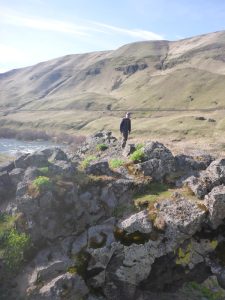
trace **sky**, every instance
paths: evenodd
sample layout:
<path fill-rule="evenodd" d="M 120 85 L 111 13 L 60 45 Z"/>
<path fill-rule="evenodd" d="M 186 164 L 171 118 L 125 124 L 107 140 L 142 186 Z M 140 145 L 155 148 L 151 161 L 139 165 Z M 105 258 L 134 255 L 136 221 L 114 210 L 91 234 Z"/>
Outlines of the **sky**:
<path fill-rule="evenodd" d="M 219 0 L 97 0 L 0 0 L 0 73 L 13 69 L 33 65 L 37 63 L 66 55 L 73 54 L 116 49 L 125 44 L 145 40 L 177 40 L 197 35 L 218 31 L 225 29 L 225 0 Z"/>

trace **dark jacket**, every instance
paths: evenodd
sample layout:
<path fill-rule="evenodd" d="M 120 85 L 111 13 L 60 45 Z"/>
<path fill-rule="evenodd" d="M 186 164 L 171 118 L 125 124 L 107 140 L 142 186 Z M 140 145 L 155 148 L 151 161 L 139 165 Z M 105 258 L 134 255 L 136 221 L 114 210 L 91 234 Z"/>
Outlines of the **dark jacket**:
<path fill-rule="evenodd" d="M 131 122 L 130 118 L 123 118 L 120 124 L 120 130 L 121 134 L 123 132 L 129 132 L 130 134 L 131 130 Z"/>

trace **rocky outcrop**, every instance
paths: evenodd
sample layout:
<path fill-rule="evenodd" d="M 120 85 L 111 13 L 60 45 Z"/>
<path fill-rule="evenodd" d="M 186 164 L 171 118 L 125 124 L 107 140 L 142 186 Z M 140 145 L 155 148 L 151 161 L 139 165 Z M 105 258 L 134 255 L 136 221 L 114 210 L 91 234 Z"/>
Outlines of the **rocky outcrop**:
<path fill-rule="evenodd" d="M 171 151 L 162 144 L 157 142 L 152 142 L 145 144 L 143 148 L 144 156 L 144 162 L 140 163 L 136 166 L 137 170 L 142 172 L 146 176 L 151 176 L 153 179 L 158 180 L 163 180 L 167 174 L 169 174 L 175 171 L 175 159 L 172 154 Z"/>
<path fill-rule="evenodd" d="M 122 71 L 124 75 L 131 75 L 138 71 L 143 70 L 149 66 L 145 63 L 136 63 L 136 64 L 124 66 L 118 67 L 117 66 L 116 71 Z"/>
<path fill-rule="evenodd" d="M 134 149 L 122 157 L 126 160 L 122 166 L 112 169 L 108 161 L 113 157 L 121 157 L 122 153 L 111 134 L 100 133 L 89 139 L 92 146 L 87 143 L 74 155 L 69 156 L 60 149 L 48 149 L 19 157 L 12 166 L 1 173 L 0 182 L 4 182 L 8 185 L 1 184 L 0 195 L 5 199 L 6 186 L 10 186 L 12 193 L 11 201 L 5 211 L 15 216 L 20 216 L 15 225 L 18 230 L 29 235 L 32 242 L 32 251 L 26 256 L 27 262 L 20 269 L 17 277 L 12 278 L 14 286 L 7 295 L 8 299 L 48 299 L 144 299 L 148 293 L 163 293 L 177 290 L 186 282 L 195 280 L 200 283 L 213 274 L 217 277 L 222 287 L 225 286 L 222 248 L 225 247 L 225 186 L 224 159 L 212 161 L 211 157 L 196 159 L 186 156 L 174 156 L 163 144 L 156 142 L 149 142 L 143 145 L 143 162 L 131 162 L 129 158 Z M 134 207 L 133 200 L 134 195 L 150 187 L 149 182 L 163 182 L 174 174 L 179 177 L 172 183 L 176 186 L 176 180 L 187 185 L 196 195 L 190 193 L 182 194 L 177 192 L 167 196 L 139 211 Z M 82 160 L 84 153 L 89 154 L 103 138 L 109 149 L 98 153 L 98 159 L 82 169 Z M 4 263 L 0 271 L 0 277 L 4 269 Z M 192 176 L 186 179 L 185 172 Z"/>
<path fill-rule="evenodd" d="M 198 198 L 202 199 L 207 194 L 215 187 L 225 183 L 225 159 L 220 159 L 214 161 L 208 166 L 206 170 L 202 171 L 199 176 L 193 176 L 187 179 L 186 183 L 188 186 Z"/>

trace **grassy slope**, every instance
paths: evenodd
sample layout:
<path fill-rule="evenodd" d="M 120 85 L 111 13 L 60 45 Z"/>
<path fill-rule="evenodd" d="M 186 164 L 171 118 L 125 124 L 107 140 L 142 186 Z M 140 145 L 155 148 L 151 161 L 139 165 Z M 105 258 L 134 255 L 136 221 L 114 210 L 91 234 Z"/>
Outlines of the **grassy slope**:
<path fill-rule="evenodd" d="M 218 139 L 225 129 L 225 117 L 220 108 L 225 106 L 225 87 L 224 83 L 225 69 L 225 32 L 218 32 L 175 42 L 160 41 L 135 43 L 126 45 L 114 51 L 107 51 L 76 55 L 70 55 L 33 66 L 0 75 L 0 107 L 9 114 L 1 113 L 0 118 L 0 125 L 19 128 L 30 128 L 55 130 L 88 133 L 101 129 L 109 129 L 118 134 L 118 125 L 125 110 L 143 110 L 133 114 L 133 137 L 146 136 L 150 138 L 159 136 L 169 138 L 208 138 L 212 140 Z M 133 74 L 124 74 L 116 68 L 137 64 L 147 63 L 148 67 Z M 218 109 L 213 112 L 151 112 L 150 109 L 205 109 L 207 108 Z M 205 116 L 205 118 L 214 118 L 217 122 L 199 121 L 195 120 L 195 116 Z M 161 70 L 156 65 L 162 65 Z"/>

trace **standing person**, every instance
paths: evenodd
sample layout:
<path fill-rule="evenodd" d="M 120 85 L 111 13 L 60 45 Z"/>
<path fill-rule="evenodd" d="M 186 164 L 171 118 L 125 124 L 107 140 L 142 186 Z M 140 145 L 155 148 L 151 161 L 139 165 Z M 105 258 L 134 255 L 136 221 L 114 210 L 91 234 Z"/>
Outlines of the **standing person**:
<path fill-rule="evenodd" d="M 131 129 L 131 124 L 130 115 L 132 115 L 128 112 L 127 111 L 125 118 L 123 118 L 120 124 L 120 131 L 123 137 L 122 142 L 122 148 L 124 148 L 126 144 L 128 137 L 129 133 L 130 135 Z"/>

